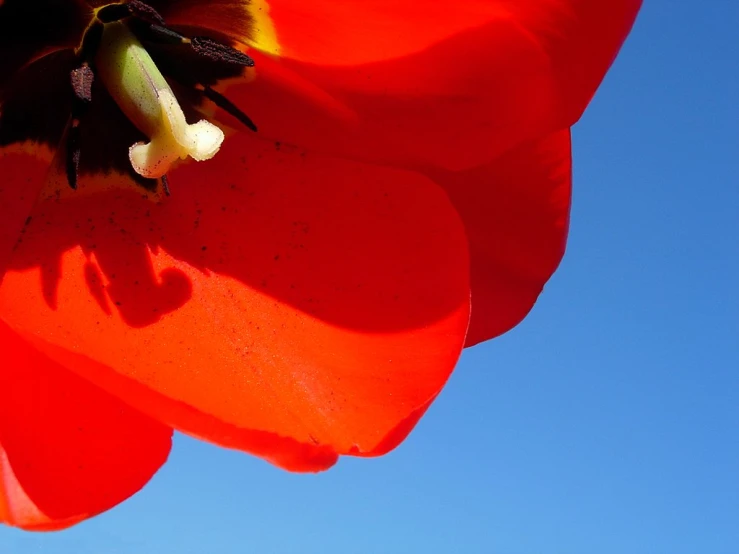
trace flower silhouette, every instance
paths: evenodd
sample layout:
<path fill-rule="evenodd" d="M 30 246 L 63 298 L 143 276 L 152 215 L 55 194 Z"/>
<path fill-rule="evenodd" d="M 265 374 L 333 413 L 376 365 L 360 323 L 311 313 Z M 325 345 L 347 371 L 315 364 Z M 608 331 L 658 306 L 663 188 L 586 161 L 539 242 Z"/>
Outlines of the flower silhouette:
<path fill-rule="evenodd" d="M 334 465 L 339 455 L 378 456 L 401 443 L 443 387 L 464 347 L 495 337 L 525 318 L 565 251 L 571 183 L 570 127 L 583 112 L 629 31 L 641 3 L 637 0 L 461 0 L 453 3 L 404 0 L 157 0 L 114 3 L 76 0 L 0 1 L 0 277 L 0 521 L 29 529 L 60 529 L 110 508 L 140 489 L 167 458 L 172 429 L 253 454 L 291 471 L 319 471 Z"/>

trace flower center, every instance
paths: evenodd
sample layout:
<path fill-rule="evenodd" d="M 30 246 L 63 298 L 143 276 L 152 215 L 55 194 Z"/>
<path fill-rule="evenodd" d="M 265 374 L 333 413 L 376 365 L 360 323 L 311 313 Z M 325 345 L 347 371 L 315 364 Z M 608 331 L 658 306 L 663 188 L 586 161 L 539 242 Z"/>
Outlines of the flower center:
<path fill-rule="evenodd" d="M 149 1 L 135 0 L 106 4 L 94 0 L 92 10 L 80 6 L 80 0 L 40 2 L 41 15 L 29 9 L 27 0 L 0 0 L 0 146 L 21 142 L 45 143 L 63 157 L 67 183 L 76 189 L 80 173 L 124 173 L 149 190 L 162 186 L 166 194 L 170 193 L 166 174 L 178 160 L 189 158 L 199 161 L 208 160 L 217 153 L 224 139 L 224 131 L 203 117 L 200 105 L 208 101 L 223 109 L 255 132 L 256 127 L 242 111 L 213 88 L 222 79 L 241 76 L 254 61 L 216 30 L 190 37 L 169 26 Z M 179 3 L 157 0 L 156 5 L 176 10 Z M 22 28 L 22 23 L 35 18 L 30 34 Z"/>
<path fill-rule="evenodd" d="M 123 22 L 113 22 L 105 25 L 95 62 L 99 76 L 111 95 L 128 119 L 141 131 L 151 139 L 149 143 L 138 142 L 129 148 L 129 158 L 136 173 L 148 178 L 159 178 L 164 177 L 174 162 L 189 156 L 198 161 L 211 159 L 218 151 L 224 138 L 222 130 L 206 120 L 190 125 L 186 121 L 184 113 L 169 85 L 142 44 Z"/>

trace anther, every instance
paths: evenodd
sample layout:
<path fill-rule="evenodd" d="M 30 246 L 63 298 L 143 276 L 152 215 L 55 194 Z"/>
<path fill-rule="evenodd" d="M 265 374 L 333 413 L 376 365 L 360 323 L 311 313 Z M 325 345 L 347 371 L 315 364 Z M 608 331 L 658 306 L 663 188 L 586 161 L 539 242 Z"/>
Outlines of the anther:
<path fill-rule="evenodd" d="M 200 55 L 208 58 L 214 61 L 247 67 L 254 67 L 254 61 L 251 57 L 240 51 L 228 45 L 220 43 L 206 37 L 193 37 L 190 42 L 194 51 Z"/>
<path fill-rule="evenodd" d="M 76 99 L 88 105 L 92 100 L 92 87 L 94 80 L 94 73 L 88 63 L 84 62 L 80 67 L 71 71 L 70 76 L 71 85 L 75 95 Z"/>
<path fill-rule="evenodd" d="M 97 19 L 104 23 L 110 23 L 119 21 L 127 17 L 131 16 L 153 24 L 164 26 L 165 22 L 162 16 L 152 7 L 143 1 L 137 0 L 130 0 L 127 2 L 116 4 L 110 4 L 99 9 L 96 14 Z"/>
<path fill-rule="evenodd" d="M 92 87 L 94 80 L 94 72 L 86 61 L 81 66 L 71 71 L 70 76 L 70 81 L 75 97 L 72 104 L 71 122 L 66 139 L 66 174 L 68 182 L 71 188 L 76 189 L 79 177 L 79 170 L 81 157 L 80 120 L 92 100 Z"/>
<path fill-rule="evenodd" d="M 231 46 L 206 37 L 198 36 L 190 38 L 164 26 L 154 24 L 136 27 L 143 35 L 142 39 L 161 44 L 176 44 L 189 45 L 195 53 L 216 62 L 246 67 L 254 67 L 254 61 L 250 56 Z"/>

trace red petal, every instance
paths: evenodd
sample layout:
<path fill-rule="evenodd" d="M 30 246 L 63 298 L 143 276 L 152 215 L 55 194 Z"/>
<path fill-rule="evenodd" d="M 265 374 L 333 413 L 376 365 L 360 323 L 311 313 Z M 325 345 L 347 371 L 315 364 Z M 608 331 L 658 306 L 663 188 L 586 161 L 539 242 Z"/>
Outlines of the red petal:
<path fill-rule="evenodd" d="M 49 530 L 67 527 L 112 507 L 137 492 L 166 460 L 171 444 L 171 430 L 136 411 L 114 397 L 55 363 L 29 345 L 0 320 L 0 346 L 3 366 L 0 375 L 0 522 L 32 530 Z"/>
<path fill-rule="evenodd" d="M 527 143 L 501 157 L 494 163 L 460 173 L 436 171 L 430 175 L 446 189 L 464 221 L 469 239 L 471 256 L 472 316 L 467 339 L 468 346 L 502 334 L 520 322 L 532 307 L 546 282 L 556 269 L 564 253 L 567 236 L 571 188 L 571 152 L 569 131 L 561 131 L 543 139 Z"/>
<path fill-rule="evenodd" d="M 254 114 L 262 134 L 304 146 L 358 158 L 462 169 L 484 164 L 521 142 L 572 125 L 581 114 L 610 65 L 635 18 L 641 0 L 600 1 L 576 0 L 463 0 L 452 3 L 424 3 L 408 0 L 357 0 L 338 3 L 330 0 L 305 3 L 294 0 L 271 0 L 270 9 L 284 58 L 279 66 L 267 56 L 256 56 L 257 80 L 229 93 Z"/>
<path fill-rule="evenodd" d="M 290 469 L 321 469 L 333 463 L 336 453 L 373 452 L 393 432 L 395 445 L 411 430 L 404 422 L 441 390 L 462 348 L 469 316 L 469 263 L 463 226 L 443 191 L 422 175 L 277 149 L 262 141 L 231 139 L 213 162 L 189 165 L 171 175 L 173 196 L 158 206 L 130 192 L 103 192 L 86 196 L 85 185 L 71 198 L 39 204 L 0 288 L 0 315 L 52 357 L 146 412 L 178 428 L 219 443 L 248 450 Z"/>

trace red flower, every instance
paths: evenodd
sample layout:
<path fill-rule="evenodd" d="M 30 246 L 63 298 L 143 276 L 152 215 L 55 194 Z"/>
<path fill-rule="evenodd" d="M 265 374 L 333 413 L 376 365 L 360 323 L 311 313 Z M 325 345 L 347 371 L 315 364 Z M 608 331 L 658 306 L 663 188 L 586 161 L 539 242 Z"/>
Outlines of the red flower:
<path fill-rule="evenodd" d="M 139 490 L 168 456 L 171 428 L 256 455 L 292 471 L 328 469 L 341 454 L 376 457 L 400 444 L 442 388 L 463 348 L 509 330 L 525 316 L 564 253 L 571 190 L 569 128 L 582 113 L 629 30 L 640 0 L 461 0 L 451 3 L 404 0 L 252 0 L 155 0 L 131 3 L 132 20 L 150 28 L 160 14 L 168 27 L 191 36 L 194 29 L 220 44 L 245 45 L 256 65 L 216 87 L 257 122 L 259 133 L 232 132 L 212 161 L 178 166 L 169 172 L 172 196 L 160 199 L 135 183 L 118 140 L 137 132 L 114 107 L 98 76 L 89 109 L 67 126 L 69 111 L 76 106 L 66 72 L 58 80 L 53 68 L 85 59 L 72 53 L 92 16 L 81 0 L 64 2 L 8 0 L 0 4 L 0 271 L 0 346 L 0 521 L 30 529 L 59 529 L 109 508 Z M 49 130 L 56 120 L 67 134 L 79 121 L 81 148 Z M 210 117 L 237 129 L 238 109 Z M 31 3 L 48 17 L 29 21 L 23 9 Z M 177 55 L 169 55 L 167 69 L 176 72 Z M 190 94 L 175 87 L 181 102 Z M 209 58 L 206 69 L 223 63 Z"/>

